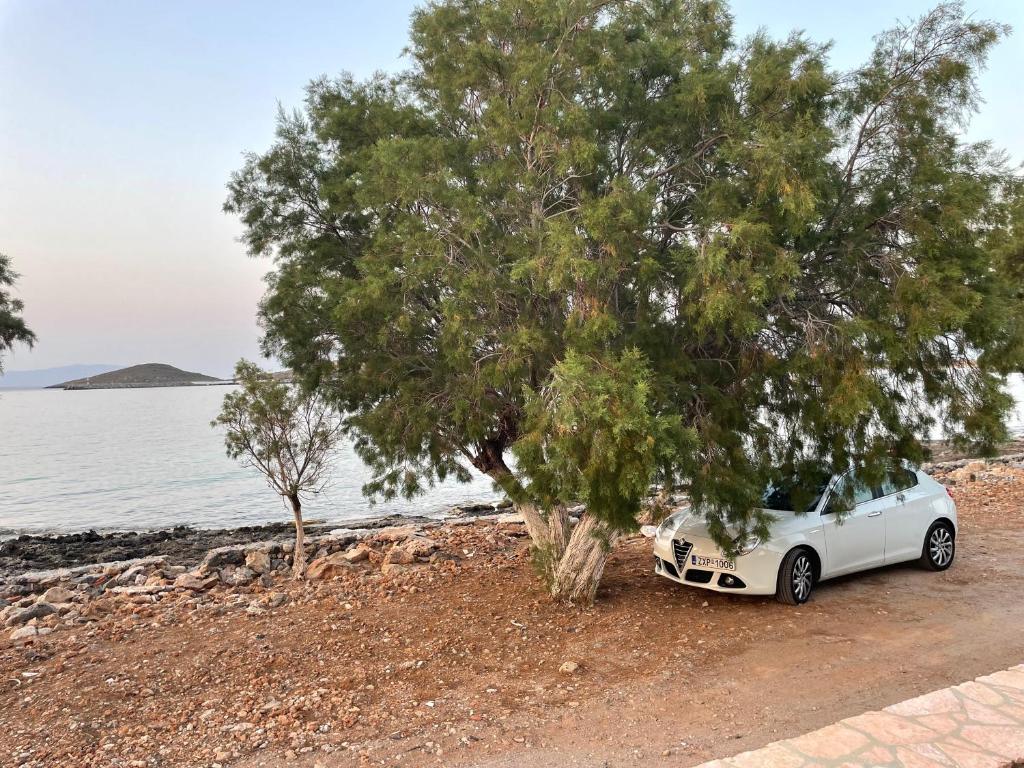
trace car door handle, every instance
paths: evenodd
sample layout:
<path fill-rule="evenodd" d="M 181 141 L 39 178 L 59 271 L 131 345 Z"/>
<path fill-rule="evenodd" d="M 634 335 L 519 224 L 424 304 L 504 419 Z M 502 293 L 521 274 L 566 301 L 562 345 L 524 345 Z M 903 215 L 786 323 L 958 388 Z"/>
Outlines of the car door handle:
<path fill-rule="evenodd" d="M 898 501 L 902 503 L 906 501 L 906 497 L 903 493 L 899 493 L 896 497 Z"/>
<path fill-rule="evenodd" d="M 880 511 L 877 511 L 869 513 L 865 516 L 870 517 L 874 517 L 879 516 L 883 513 Z"/>

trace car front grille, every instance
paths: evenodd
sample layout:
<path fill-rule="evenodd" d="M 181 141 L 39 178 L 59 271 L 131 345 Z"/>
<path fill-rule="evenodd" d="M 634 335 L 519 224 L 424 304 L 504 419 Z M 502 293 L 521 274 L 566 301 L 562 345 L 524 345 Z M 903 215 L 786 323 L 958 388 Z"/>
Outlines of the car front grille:
<path fill-rule="evenodd" d="M 686 567 L 689 554 L 692 548 L 692 543 L 682 540 L 673 540 L 673 549 L 677 567 L 680 572 Z"/>

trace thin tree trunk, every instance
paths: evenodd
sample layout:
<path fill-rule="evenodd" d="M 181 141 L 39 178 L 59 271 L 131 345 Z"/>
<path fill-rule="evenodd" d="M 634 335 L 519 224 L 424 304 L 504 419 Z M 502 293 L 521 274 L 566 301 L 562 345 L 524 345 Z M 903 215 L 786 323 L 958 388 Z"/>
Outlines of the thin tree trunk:
<path fill-rule="evenodd" d="M 294 518 L 296 532 L 295 543 L 293 553 L 293 564 L 292 571 L 294 579 L 299 580 L 304 578 L 306 566 L 306 557 L 304 545 L 304 531 L 302 518 L 301 503 L 297 494 L 293 494 L 288 497 L 292 507 Z"/>
<path fill-rule="evenodd" d="M 600 582 L 608 555 L 618 536 L 594 516 L 585 514 L 573 531 L 562 556 L 555 567 L 550 589 L 553 598 L 577 605 L 588 605 L 593 602 Z"/>

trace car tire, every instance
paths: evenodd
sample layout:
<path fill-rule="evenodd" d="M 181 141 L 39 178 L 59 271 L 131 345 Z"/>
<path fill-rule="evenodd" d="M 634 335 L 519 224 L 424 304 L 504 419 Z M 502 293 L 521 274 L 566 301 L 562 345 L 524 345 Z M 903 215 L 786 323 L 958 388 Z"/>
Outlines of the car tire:
<path fill-rule="evenodd" d="M 799 548 L 791 551 L 784 558 L 779 570 L 776 597 L 780 602 L 790 605 L 800 605 L 807 602 L 810 596 L 814 582 L 814 564 L 812 556 L 807 549 Z"/>
<path fill-rule="evenodd" d="M 920 563 L 924 568 L 934 571 L 942 571 L 949 568 L 955 557 L 955 532 L 950 524 L 945 521 L 935 521 L 928 530 L 924 541 Z"/>

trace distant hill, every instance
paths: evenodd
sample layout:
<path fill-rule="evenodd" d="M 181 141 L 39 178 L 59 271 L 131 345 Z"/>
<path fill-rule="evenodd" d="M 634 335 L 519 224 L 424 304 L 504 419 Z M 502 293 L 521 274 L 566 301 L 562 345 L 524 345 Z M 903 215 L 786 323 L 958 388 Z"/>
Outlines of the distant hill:
<path fill-rule="evenodd" d="M 116 370 L 119 366 L 110 364 L 78 364 L 50 368 L 19 371 L 9 371 L 0 376 L 0 388 L 42 388 L 47 387 L 70 380 L 95 376 Z"/>
<path fill-rule="evenodd" d="M 121 369 L 93 376 L 84 377 L 56 384 L 51 388 L 62 388 L 68 390 L 126 388 L 162 387 L 220 384 L 228 384 L 232 382 L 194 372 L 185 371 L 166 364 L 149 363 Z"/>

